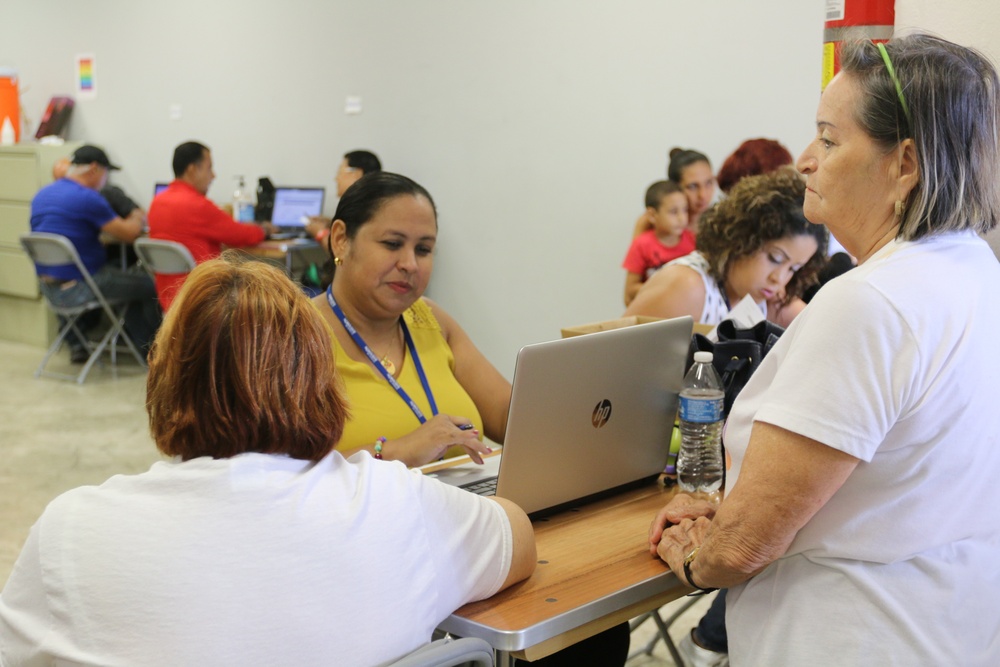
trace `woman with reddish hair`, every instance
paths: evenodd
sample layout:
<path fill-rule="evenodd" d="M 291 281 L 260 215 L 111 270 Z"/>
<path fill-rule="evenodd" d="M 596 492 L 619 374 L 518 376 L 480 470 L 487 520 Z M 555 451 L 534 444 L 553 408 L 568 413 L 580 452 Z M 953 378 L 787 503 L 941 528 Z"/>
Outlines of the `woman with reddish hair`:
<path fill-rule="evenodd" d="M 717 175 L 717 182 L 719 187 L 723 192 L 728 193 L 734 184 L 745 176 L 763 174 L 773 171 L 779 167 L 793 164 L 793 158 L 789 151 L 780 143 L 771 139 L 759 138 L 745 141 L 725 160 Z"/>
<path fill-rule="evenodd" d="M 345 459 L 335 448 L 347 418 L 326 323 L 299 288 L 275 267 L 227 253 L 192 270 L 174 301 L 150 353 L 147 401 L 151 432 L 158 448 L 173 459 L 156 463 L 143 475 L 117 475 L 101 485 L 71 490 L 53 501 L 33 528 L 0 598 L 0 660 L 6 665 L 67 664 L 124 665 L 376 665 L 395 660 L 430 640 L 435 627 L 460 605 L 489 596 L 532 573 L 536 557 L 531 523 L 515 504 L 500 498 L 488 499 L 411 472 L 402 463 L 376 460 L 366 451 Z"/>

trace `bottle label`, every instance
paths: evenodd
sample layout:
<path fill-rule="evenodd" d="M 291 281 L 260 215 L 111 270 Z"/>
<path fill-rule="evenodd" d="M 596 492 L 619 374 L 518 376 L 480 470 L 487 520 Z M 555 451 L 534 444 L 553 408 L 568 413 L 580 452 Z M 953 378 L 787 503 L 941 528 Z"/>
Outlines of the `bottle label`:
<path fill-rule="evenodd" d="M 680 396 L 680 419 L 684 421 L 696 423 L 713 423 L 721 420 L 724 406 L 724 399 L 702 398 Z"/>
<path fill-rule="evenodd" d="M 253 222 L 254 218 L 253 206 L 248 203 L 242 202 L 236 204 L 236 214 L 235 219 L 239 222 Z"/>

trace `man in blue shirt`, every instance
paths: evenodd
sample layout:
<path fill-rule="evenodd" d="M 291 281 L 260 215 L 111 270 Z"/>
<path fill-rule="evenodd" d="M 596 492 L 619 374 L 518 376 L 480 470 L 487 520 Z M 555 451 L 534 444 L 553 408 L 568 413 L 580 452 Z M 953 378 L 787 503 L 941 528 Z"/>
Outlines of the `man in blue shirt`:
<path fill-rule="evenodd" d="M 109 171 L 120 168 L 111 163 L 103 149 L 86 144 L 75 151 L 65 176 L 40 190 L 34 197 L 31 207 L 31 231 L 55 233 L 65 236 L 72 242 L 89 272 L 106 297 L 132 302 L 126 315 L 125 326 L 134 343 L 146 352 L 159 325 L 161 315 L 152 279 L 139 269 L 123 271 L 107 264 L 106 251 L 100 239 L 102 233 L 129 244 L 142 234 L 141 224 L 133 218 L 125 219 L 118 216 L 98 191 L 106 184 Z M 40 287 L 48 299 L 57 304 L 68 306 L 82 304 L 94 297 L 74 265 L 58 267 L 47 267 L 39 270 Z M 71 334 L 68 339 L 74 364 L 86 361 L 88 354 L 81 341 Z"/>

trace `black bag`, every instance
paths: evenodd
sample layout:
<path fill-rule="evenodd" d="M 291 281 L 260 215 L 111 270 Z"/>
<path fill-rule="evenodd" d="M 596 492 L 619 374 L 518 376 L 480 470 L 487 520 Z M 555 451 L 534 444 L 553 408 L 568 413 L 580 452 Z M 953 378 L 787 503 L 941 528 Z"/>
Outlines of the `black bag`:
<path fill-rule="evenodd" d="M 259 222 L 270 221 L 272 217 L 276 189 L 268 177 L 260 177 L 258 181 L 256 192 L 257 203 L 255 209 L 255 221 Z"/>
<path fill-rule="evenodd" d="M 693 334 L 688 356 L 687 369 L 693 364 L 694 353 L 700 351 L 708 351 L 713 353 L 713 365 L 722 379 L 725 396 L 723 416 L 727 418 L 736 398 L 760 363 L 784 331 L 782 327 L 765 320 L 748 329 L 738 329 L 733 321 L 725 320 L 717 326 L 718 341 L 714 343 L 702 334 Z"/>

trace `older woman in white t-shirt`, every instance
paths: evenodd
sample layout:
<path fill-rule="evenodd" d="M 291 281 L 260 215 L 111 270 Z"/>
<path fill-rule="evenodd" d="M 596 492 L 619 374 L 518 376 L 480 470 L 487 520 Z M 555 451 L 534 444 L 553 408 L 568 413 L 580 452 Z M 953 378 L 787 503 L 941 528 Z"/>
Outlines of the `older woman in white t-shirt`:
<path fill-rule="evenodd" d="M 1000 664 L 1000 513 L 1000 417 L 993 388 L 1000 373 L 995 333 L 1000 329 L 1000 265 L 981 236 L 1000 221 L 1000 82 L 991 62 L 978 53 L 934 37 L 915 35 L 876 45 L 868 41 L 844 46 L 841 71 L 826 88 L 819 103 L 816 138 L 797 161 L 807 180 L 805 216 L 828 227 L 860 265 L 825 285 L 771 350 L 736 401 L 723 434 L 732 462 L 725 498 L 718 507 L 681 495 L 664 508 L 650 526 L 650 546 L 688 585 L 703 589 L 728 586 L 729 657 L 732 665 L 956 665 L 985 667 Z"/>

